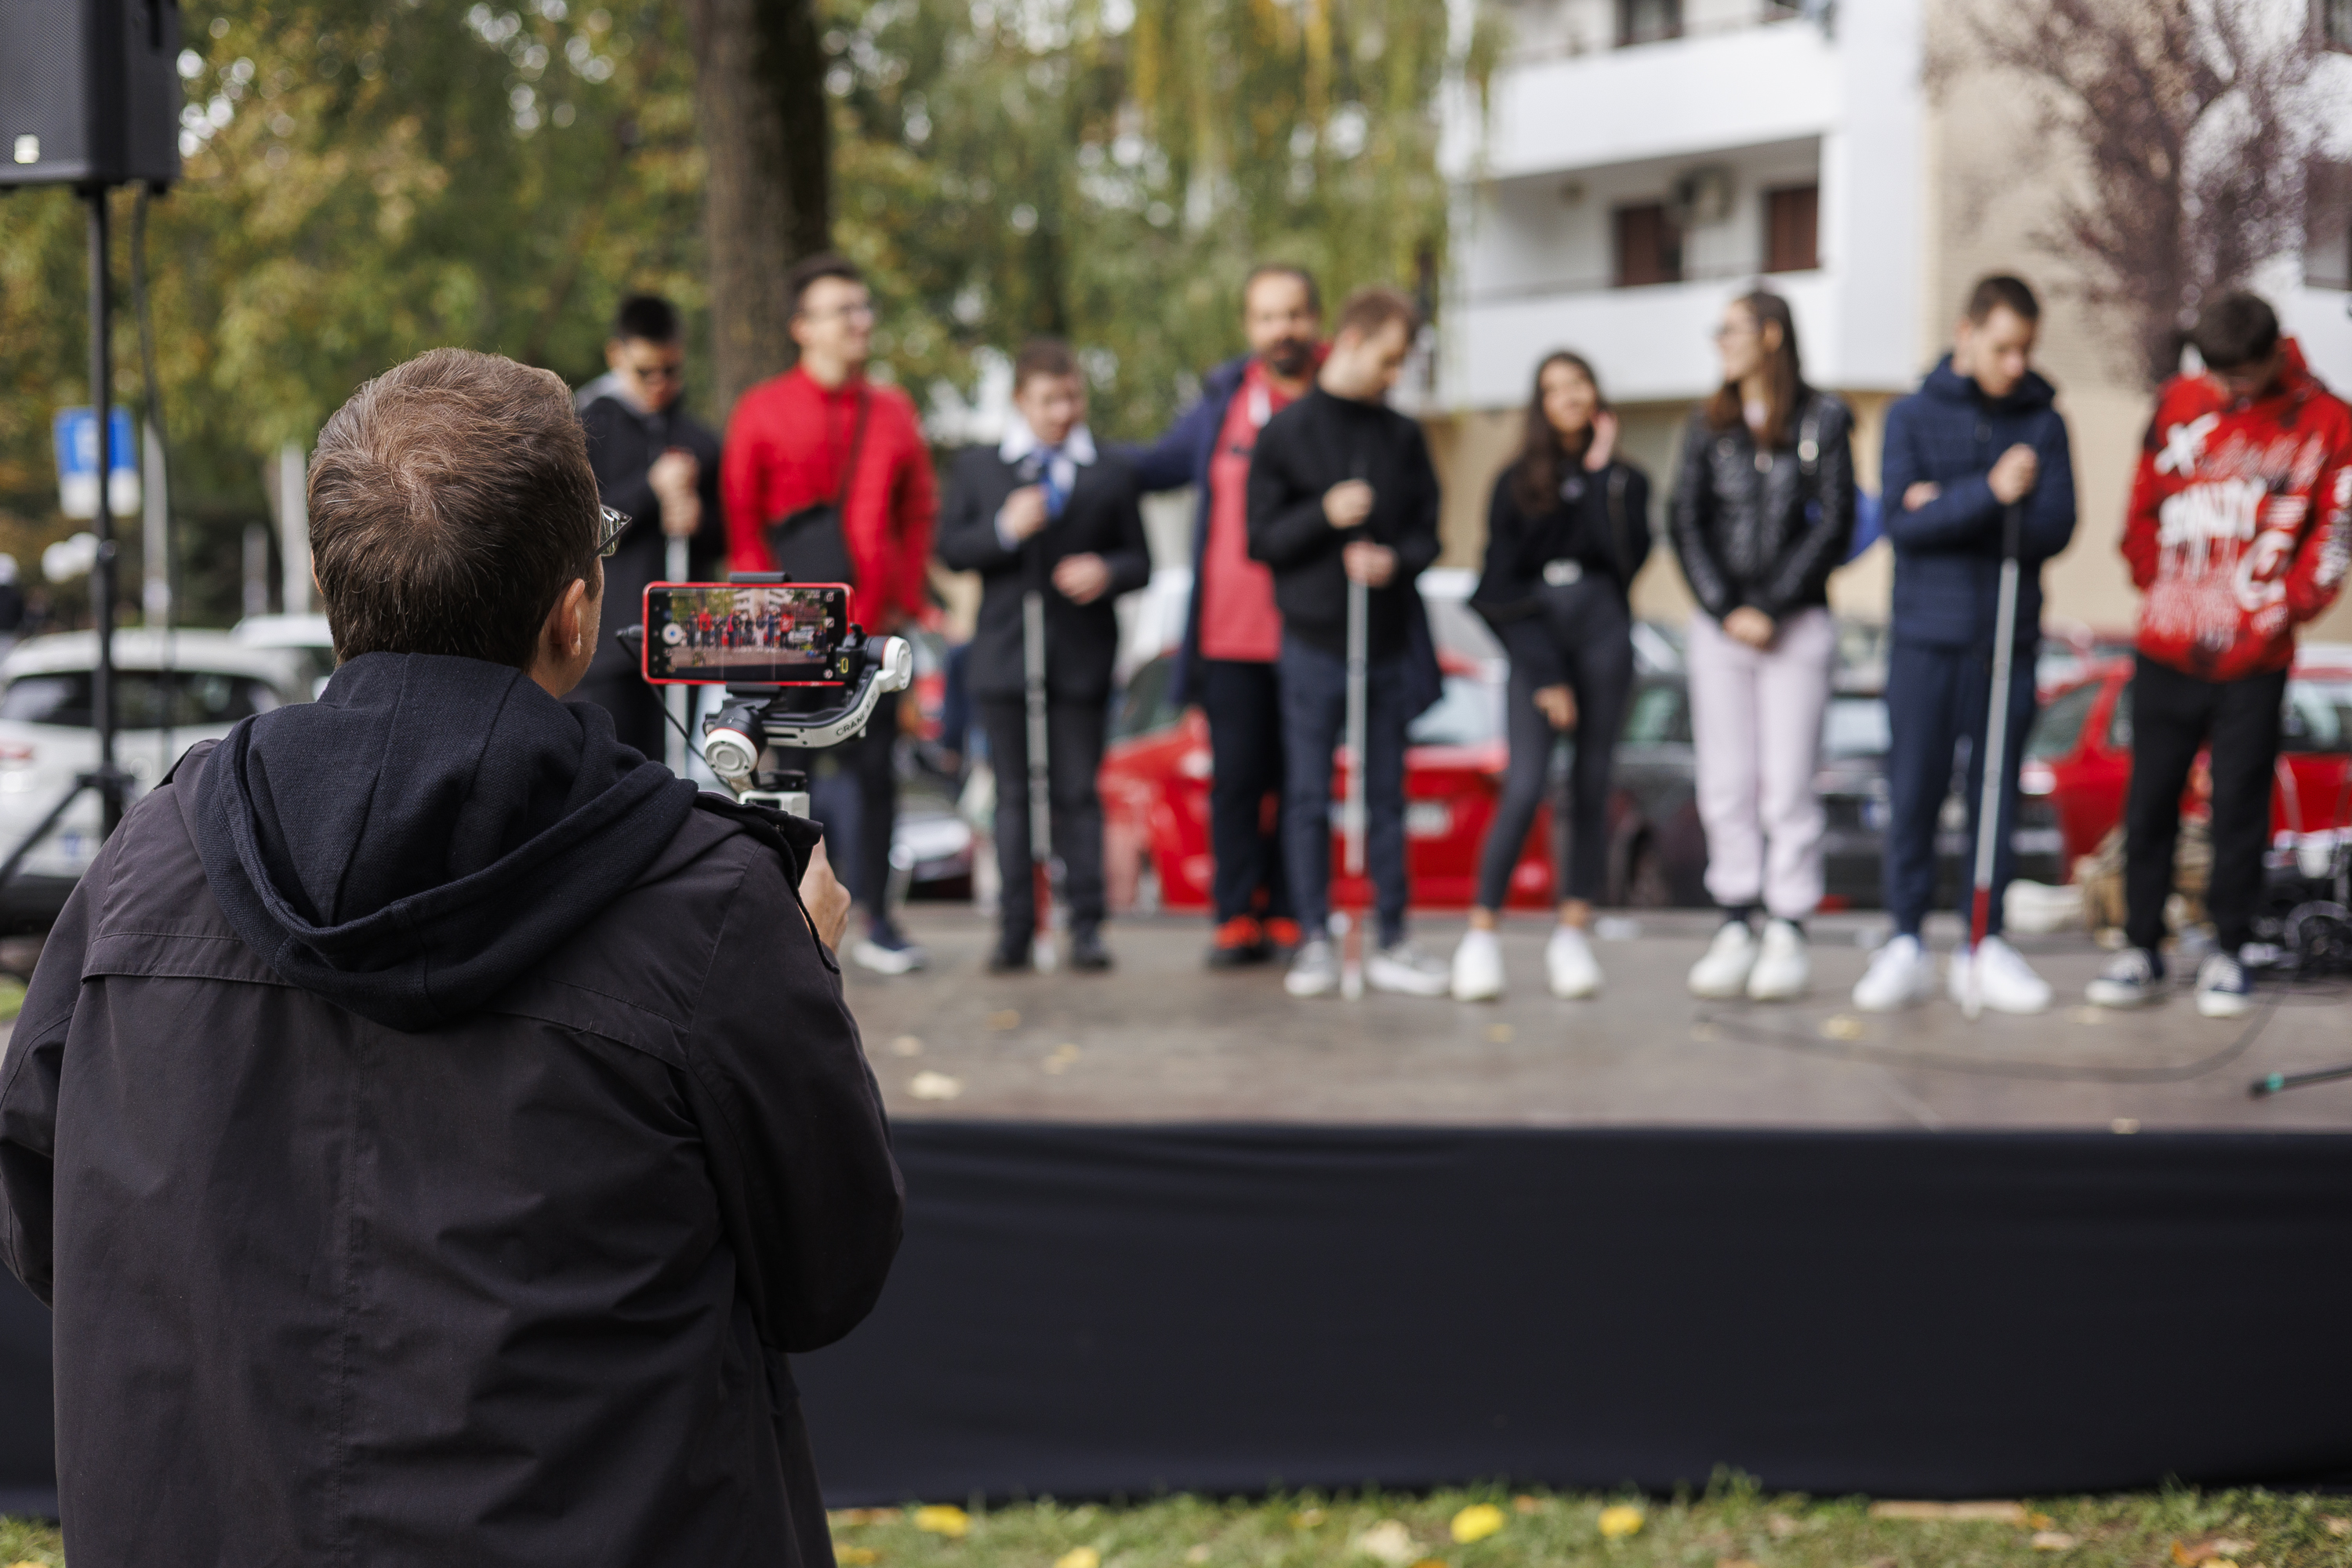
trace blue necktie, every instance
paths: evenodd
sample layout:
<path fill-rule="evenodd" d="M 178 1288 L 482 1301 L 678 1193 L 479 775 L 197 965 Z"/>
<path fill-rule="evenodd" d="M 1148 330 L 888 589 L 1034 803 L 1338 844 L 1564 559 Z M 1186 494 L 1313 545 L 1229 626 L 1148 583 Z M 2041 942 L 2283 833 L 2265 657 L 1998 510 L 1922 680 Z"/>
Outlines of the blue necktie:
<path fill-rule="evenodd" d="M 1058 519 L 1065 510 L 1068 493 L 1061 485 L 1056 466 L 1061 454 L 1059 447 L 1042 448 L 1043 465 L 1039 476 L 1045 490 L 1049 519 Z"/>

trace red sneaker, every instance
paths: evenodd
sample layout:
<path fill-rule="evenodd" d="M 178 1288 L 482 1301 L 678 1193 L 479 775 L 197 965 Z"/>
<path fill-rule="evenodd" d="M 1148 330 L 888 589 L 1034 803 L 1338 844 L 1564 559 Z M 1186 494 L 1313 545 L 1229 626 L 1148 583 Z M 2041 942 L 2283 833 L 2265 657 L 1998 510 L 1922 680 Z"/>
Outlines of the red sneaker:
<path fill-rule="evenodd" d="M 1271 918 L 1264 922 L 1265 941 L 1276 955 L 1286 954 L 1294 951 L 1301 944 L 1303 938 L 1302 929 L 1297 921 L 1286 918 Z"/>
<path fill-rule="evenodd" d="M 1264 929 L 1255 918 L 1244 915 L 1232 918 L 1216 927 L 1206 960 L 1207 966 L 1213 969 L 1236 968 L 1265 962 L 1268 955 Z"/>

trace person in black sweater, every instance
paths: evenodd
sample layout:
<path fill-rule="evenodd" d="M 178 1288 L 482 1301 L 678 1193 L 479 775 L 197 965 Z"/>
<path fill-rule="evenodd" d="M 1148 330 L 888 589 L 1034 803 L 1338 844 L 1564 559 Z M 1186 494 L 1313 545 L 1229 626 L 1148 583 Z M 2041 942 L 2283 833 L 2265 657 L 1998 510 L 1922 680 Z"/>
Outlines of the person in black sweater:
<path fill-rule="evenodd" d="M 1098 452 L 1087 426 L 1084 378 L 1069 348 L 1056 340 L 1035 340 L 1015 360 L 1014 421 L 1000 447 L 967 448 L 955 461 L 935 551 L 947 567 L 981 573 L 984 589 L 968 658 L 968 683 L 988 741 L 996 784 L 994 846 L 1002 878 L 1000 940 L 988 966 L 998 973 L 1030 966 L 1036 913 L 1031 857 L 1023 596 L 1033 584 L 1044 590 L 1048 701 L 1048 765 L 1054 851 L 1063 863 L 1074 968 L 1100 972 L 1112 964 L 1098 931 L 1105 913 L 1102 811 L 1096 781 L 1105 742 L 1111 679 L 1118 646 L 1115 599 L 1147 584 L 1150 569 L 1134 471 L 1123 459 Z"/>
<path fill-rule="evenodd" d="M 1612 764 L 1633 673 L 1629 585 L 1651 549 L 1648 477 L 1614 456 L 1618 427 L 1588 363 L 1577 354 L 1557 351 L 1539 364 L 1521 456 L 1498 478 L 1492 496 L 1485 570 L 1473 602 L 1511 655 L 1507 718 L 1509 764 L 1504 792 L 1484 845 L 1475 907 L 1454 961 L 1452 992 L 1460 1000 L 1496 1000 L 1505 978 L 1495 930 L 1522 846 L 1545 794 L 1552 753 L 1562 732 L 1574 733 L 1570 811 L 1562 811 L 1554 848 L 1561 868 L 1558 925 L 1545 955 L 1550 990 L 1564 1000 L 1595 994 L 1601 974 L 1583 933 L 1605 883 Z"/>
<path fill-rule="evenodd" d="M 1270 567 L 1285 631 L 1277 666 L 1285 736 L 1286 852 L 1291 893 L 1306 936 L 1285 982 L 1293 996 L 1324 995 L 1339 983 L 1337 958 L 1328 936 L 1333 750 L 1345 722 L 1349 583 L 1368 585 L 1367 860 L 1378 895 L 1379 942 L 1365 973 L 1374 988 L 1442 995 L 1449 980 L 1445 963 L 1418 952 L 1404 936 L 1407 898 L 1403 791 L 1407 725 L 1437 691 L 1417 665 L 1434 661 L 1414 580 L 1438 555 L 1438 483 L 1418 424 L 1385 405 L 1420 323 L 1412 303 L 1393 289 L 1361 289 L 1346 302 L 1315 389 L 1267 422 L 1253 457 L 1248 489 L 1249 553 Z"/>
<path fill-rule="evenodd" d="M 689 579 L 706 578 L 717 571 L 725 554 L 725 527 L 719 492 L 720 441 L 682 408 L 684 349 L 679 314 L 666 299 L 638 294 L 622 302 L 606 351 L 609 373 L 583 386 L 575 398 L 602 502 L 635 519 L 604 567 L 609 625 L 629 625 L 638 620 L 646 585 L 667 578 L 667 542 L 677 537 L 689 542 Z M 576 696 L 596 701 L 612 714 L 619 740 L 656 762 L 666 754 L 662 695 L 645 681 L 638 665 L 610 637 L 604 638 Z"/>

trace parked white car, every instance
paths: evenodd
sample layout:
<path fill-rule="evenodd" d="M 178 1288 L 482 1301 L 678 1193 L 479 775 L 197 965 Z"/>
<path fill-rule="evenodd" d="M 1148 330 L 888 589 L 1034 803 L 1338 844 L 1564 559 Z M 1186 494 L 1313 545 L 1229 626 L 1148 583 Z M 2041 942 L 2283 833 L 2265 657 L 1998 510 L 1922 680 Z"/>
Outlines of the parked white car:
<path fill-rule="evenodd" d="M 131 776 L 133 798 L 150 789 L 196 741 L 223 737 L 238 719 L 311 697 L 300 655 L 291 649 L 249 647 L 219 631 L 119 631 L 114 638 L 116 762 Z M 91 695 L 97 648 L 95 634 L 81 632 L 37 637 L 19 644 L 0 663 L 0 859 L 5 859 L 98 759 Z M 10 931 L 45 930 L 100 846 L 101 807 L 94 793 L 82 795 L 0 890 L 0 921 Z"/>

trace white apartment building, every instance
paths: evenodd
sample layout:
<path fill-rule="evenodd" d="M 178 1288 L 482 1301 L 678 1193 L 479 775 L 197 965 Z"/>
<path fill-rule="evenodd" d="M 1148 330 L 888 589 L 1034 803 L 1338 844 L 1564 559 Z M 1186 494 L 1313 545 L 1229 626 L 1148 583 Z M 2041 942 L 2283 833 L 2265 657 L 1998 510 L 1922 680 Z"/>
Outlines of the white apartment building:
<path fill-rule="evenodd" d="M 1661 516 L 1684 418 L 1717 380 L 1711 334 L 1726 300 L 1760 281 L 1791 301 L 1809 379 L 1846 397 L 1858 414 L 1857 468 L 1874 488 L 1882 414 L 1941 353 L 1962 296 L 1976 275 L 1999 268 L 2027 276 L 2051 301 L 2042 354 L 2074 433 L 2083 521 L 2074 547 L 2052 569 L 2053 611 L 2101 626 L 2129 625 L 2134 605 L 2112 551 L 2149 399 L 2121 370 L 2106 329 L 2062 305 L 2063 268 L 2032 242 L 2048 189 L 2008 191 L 2026 120 L 1995 83 L 1969 82 L 1932 100 L 1922 82 L 1929 39 L 1948 0 L 1488 0 L 1509 39 L 1483 109 L 1465 95 L 1449 107 L 1441 159 L 1454 190 L 1451 263 L 1436 359 L 1433 433 L 1446 470 L 1448 561 L 1470 565 L 1482 543 L 1486 488 L 1517 443 L 1536 363 L 1552 348 L 1570 348 L 1591 359 L 1624 418 L 1627 446 L 1656 480 Z M 2330 384 L 2352 392 L 2352 175 L 2316 177 L 2310 247 L 2268 268 L 2260 282 Z M 1882 545 L 1842 573 L 1832 593 L 1848 614 L 1884 616 L 1891 567 Z M 1635 586 L 1643 613 L 1680 619 L 1689 601 L 1663 547 Z M 2352 0 L 2275 0 L 2301 7 L 2352 47 Z M 2331 635 L 2352 636 L 2350 605 L 2331 616 Z M 2341 76 L 2352 106 L 2352 56 Z"/>

